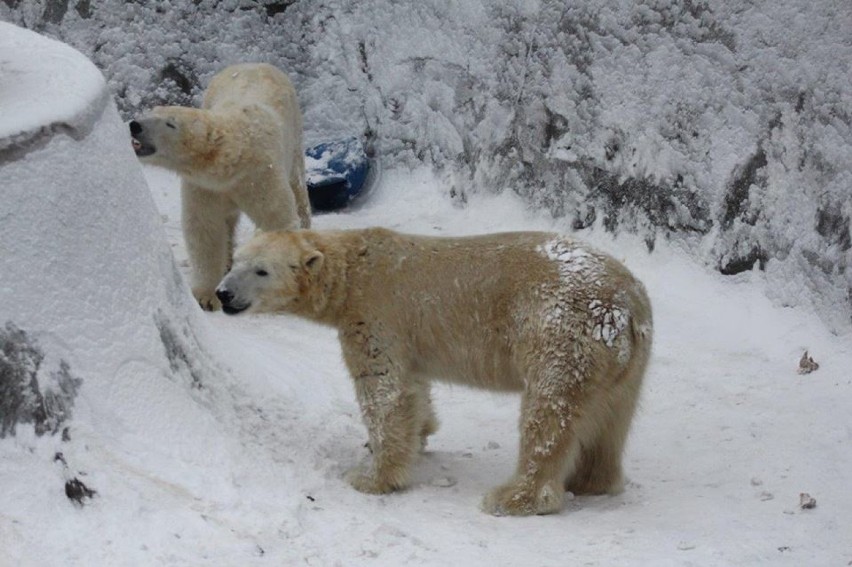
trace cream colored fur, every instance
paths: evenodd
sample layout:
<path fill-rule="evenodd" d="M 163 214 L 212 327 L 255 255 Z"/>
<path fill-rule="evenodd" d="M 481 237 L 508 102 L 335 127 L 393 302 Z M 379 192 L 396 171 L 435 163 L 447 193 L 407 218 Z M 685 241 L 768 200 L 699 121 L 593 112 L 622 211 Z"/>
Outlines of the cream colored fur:
<path fill-rule="evenodd" d="M 234 267 L 217 288 L 229 311 L 288 312 L 336 327 L 369 435 L 373 463 L 350 473 L 349 480 L 359 492 L 384 493 L 405 487 L 416 455 L 436 426 L 428 386 L 435 379 L 492 390 L 522 392 L 520 456 L 512 479 L 487 495 L 482 506 L 490 513 L 520 515 L 553 513 L 561 509 L 565 490 L 583 494 L 613 493 L 622 490 L 622 453 L 648 361 L 652 338 L 652 311 L 643 285 L 614 259 L 561 235 L 542 233 L 508 233 L 462 238 L 439 238 L 405 235 L 382 229 L 334 232 L 273 232 L 258 235 L 236 254 Z"/>
<path fill-rule="evenodd" d="M 310 208 L 305 181 L 302 122 L 297 96 L 291 83 L 284 73 L 267 64 L 242 64 L 228 67 L 213 77 L 206 91 L 201 109 L 178 107 L 157 107 L 136 122 L 142 130 L 139 139 L 155 148 L 155 153 L 140 158 L 145 162 L 171 169 L 182 176 L 183 228 L 192 270 L 191 288 L 203 309 L 218 309 L 219 303 L 214 294 L 215 286 L 230 266 L 233 253 L 234 234 L 240 211 L 246 214 L 260 230 L 310 228 Z"/>

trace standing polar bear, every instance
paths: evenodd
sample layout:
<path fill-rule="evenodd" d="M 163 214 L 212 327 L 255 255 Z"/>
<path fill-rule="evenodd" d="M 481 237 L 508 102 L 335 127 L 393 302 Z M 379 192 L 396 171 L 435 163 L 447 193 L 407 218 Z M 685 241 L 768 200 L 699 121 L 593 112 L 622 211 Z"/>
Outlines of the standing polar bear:
<path fill-rule="evenodd" d="M 336 327 L 368 431 L 372 466 L 351 472 L 348 479 L 359 492 L 386 493 L 406 486 L 412 461 L 437 426 L 430 399 L 431 378 L 494 390 L 522 392 L 520 453 L 515 476 L 484 498 L 483 509 L 496 515 L 548 514 L 560 510 L 565 490 L 586 494 L 615 493 L 622 489 L 622 453 L 653 342 L 651 307 L 643 285 L 613 258 L 559 235 L 543 233 L 510 233 L 461 238 L 439 238 L 403 235 L 382 228 L 335 232 L 281 231 L 259 234 L 236 253 L 234 265 L 216 290 L 226 312 L 288 312 Z"/>
<path fill-rule="evenodd" d="M 240 211 L 244 212 L 260 230 L 310 228 L 310 208 L 305 179 L 302 121 L 295 89 L 285 74 L 269 64 L 241 64 L 227 67 L 213 77 L 206 91 L 201 109 L 171 106 L 154 108 L 150 113 L 129 123 L 135 152 L 142 162 L 165 167 L 178 173 L 182 179 L 182 224 L 192 270 L 191 288 L 202 309 L 217 310 L 220 304 L 213 290 L 231 264 L 236 226 Z"/>

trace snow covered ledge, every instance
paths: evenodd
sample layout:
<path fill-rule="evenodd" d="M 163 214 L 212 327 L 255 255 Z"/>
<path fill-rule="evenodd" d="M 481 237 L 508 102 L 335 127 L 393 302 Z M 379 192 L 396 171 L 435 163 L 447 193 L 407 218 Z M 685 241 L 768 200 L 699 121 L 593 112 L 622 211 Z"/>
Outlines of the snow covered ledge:
<path fill-rule="evenodd" d="M 106 107 L 109 97 L 103 77 L 96 67 L 70 47 L 0 21 L 0 46 L 4 55 L 0 55 L 0 79 L 3 85 L 0 95 L 0 157 L 4 162 L 9 160 L 7 154 L 11 149 L 24 150 L 61 132 L 78 139 L 85 136 Z"/>
<path fill-rule="evenodd" d="M 11 563 L 39 539 L 44 526 L 60 521 L 75 509 L 64 495 L 88 502 L 88 492 L 74 481 L 75 477 L 93 491 L 102 513 L 116 512 L 116 494 L 128 497 L 127 470 L 157 482 L 192 484 L 196 475 L 204 475 L 211 460 L 222 456 L 224 435 L 211 407 L 224 373 L 209 354 L 206 320 L 202 317 L 176 267 L 143 174 L 100 72 L 83 56 L 68 46 L 0 21 L 0 281 L 0 463 L 0 548 Z M 69 530 L 68 545 L 83 534 Z"/>

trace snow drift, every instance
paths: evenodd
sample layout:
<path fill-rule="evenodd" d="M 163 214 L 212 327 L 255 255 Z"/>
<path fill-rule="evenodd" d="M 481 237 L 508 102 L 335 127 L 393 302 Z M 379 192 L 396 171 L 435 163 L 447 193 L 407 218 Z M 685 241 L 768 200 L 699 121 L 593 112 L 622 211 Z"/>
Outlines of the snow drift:
<path fill-rule="evenodd" d="M 125 117 L 159 102 L 193 103 L 212 74 L 229 62 L 267 60 L 290 72 L 302 98 L 308 143 L 355 133 L 373 140 L 386 166 L 428 163 L 444 175 L 445 191 L 463 203 L 472 192 L 515 190 L 534 208 L 544 208 L 577 228 L 593 225 L 641 234 L 651 249 L 660 237 L 680 240 L 697 259 L 728 275 L 760 267 L 770 279 L 769 292 L 778 303 L 814 305 L 833 329 L 848 328 L 852 313 L 852 78 L 851 11 L 831 0 L 738 1 L 721 3 L 673 0 L 565 2 L 492 0 L 459 3 L 332 0 L 324 3 L 265 0 L 200 0 L 190 3 L 156 2 L 95 5 L 87 1 L 46 0 L 0 7 L 0 16 L 60 37 L 92 57 L 105 72 Z"/>

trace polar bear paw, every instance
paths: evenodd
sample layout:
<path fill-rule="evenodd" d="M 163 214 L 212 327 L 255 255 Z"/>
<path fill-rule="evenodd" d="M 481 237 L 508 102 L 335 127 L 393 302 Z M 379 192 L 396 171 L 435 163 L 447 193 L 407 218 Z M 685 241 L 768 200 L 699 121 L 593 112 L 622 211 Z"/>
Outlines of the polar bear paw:
<path fill-rule="evenodd" d="M 371 468 L 356 467 L 350 470 L 346 475 L 346 479 L 354 489 L 362 493 L 373 494 L 386 494 L 398 490 L 404 486 L 404 482 L 399 478 L 393 478 L 393 475 L 387 476 L 379 475 Z"/>
<path fill-rule="evenodd" d="M 541 515 L 555 513 L 562 509 L 564 500 L 564 489 L 556 483 L 550 482 L 537 490 L 527 482 L 514 481 L 493 490 L 483 500 L 482 509 L 486 512 L 496 516 L 518 516 Z"/>
<path fill-rule="evenodd" d="M 205 289 L 193 288 L 192 293 L 202 309 L 206 311 L 217 311 L 221 309 L 221 303 L 215 294 L 215 290 L 209 289 Z"/>

